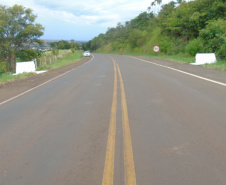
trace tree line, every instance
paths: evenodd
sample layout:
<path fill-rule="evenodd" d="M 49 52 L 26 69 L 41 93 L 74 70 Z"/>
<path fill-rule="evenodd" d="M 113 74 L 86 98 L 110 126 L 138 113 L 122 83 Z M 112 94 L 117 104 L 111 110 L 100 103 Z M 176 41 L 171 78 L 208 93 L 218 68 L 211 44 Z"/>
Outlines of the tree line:
<path fill-rule="evenodd" d="M 160 53 L 169 55 L 178 54 L 192 55 L 193 57 L 196 53 L 203 52 L 211 52 L 216 53 L 217 57 L 225 60 L 226 56 L 226 22 L 225 18 L 226 6 L 224 0 L 198 0 L 186 2 L 182 0 L 172 1 L 167 4 L 162 5 L 160 11 L 156 14 L 156 6 L 161 4 L 161 0 L 156 0 L 148 7 L 146 12 L 143 12 L 133 19 L 124 23 L 118 23 L 116 27 L 109 28 L 105 34 L 101 34 L 89 41 L 83 44 L 83 49 L 86 50 L 111 52 L 115 51 L 123 53 L 126 52 L 133 52 L 154 53 L 153 48 L 157 44 L 160 48 Z"/>
<path fill-rule="evenodd" d="M 79 49 L 79 44 L 77 42 L 76 43 L 74 39 L 71 39 L 70 42 L 63 40 L 58 41 L 54 42 L 51 42 L 50 44 L 51 48 L 58 49 L 77 49 L 75 50 Z"/>

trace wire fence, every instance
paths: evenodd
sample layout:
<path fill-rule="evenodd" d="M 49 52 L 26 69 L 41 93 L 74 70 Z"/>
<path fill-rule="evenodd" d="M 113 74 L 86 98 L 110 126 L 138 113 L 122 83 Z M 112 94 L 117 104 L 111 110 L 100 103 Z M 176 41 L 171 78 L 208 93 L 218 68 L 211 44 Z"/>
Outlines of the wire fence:
<path fill-rule="evenodd" d="M 52 51 L 48 51 L 44 52 L 41 56 L 34 59 L 31 61 L 34 61 L 36 69 L 39 67 L 46 65 L 50 65 L 58 61 L 58 60 L 63 58 L 71 54 L 73 52 L 70 50 L 59 50 L 58 54 L 53 54 Z M 7 62 L 0 61 L 0 74 L 2 73 L 6 73 L 7 71 Z"/>
<path fill-rule="evenodd" d="M 40 67 L 44 65 L 51 65 L 51 64 L 56 62 L 60 59 L 65 57 L 72 53 L 71 50 L 62 50 L 61 52 L 61 49 L 57 55 L 55 55 L 48 51 L 44 53 L 41 57 L 38 57 L 35 59 L 36 67 Z"/>

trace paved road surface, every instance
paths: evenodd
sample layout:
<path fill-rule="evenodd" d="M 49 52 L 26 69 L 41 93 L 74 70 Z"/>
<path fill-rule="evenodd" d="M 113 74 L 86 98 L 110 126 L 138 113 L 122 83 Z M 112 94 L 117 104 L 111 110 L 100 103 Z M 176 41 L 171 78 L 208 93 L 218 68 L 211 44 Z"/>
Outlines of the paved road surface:
<path fill-rule="evenodd" d="M 102 184 L 129 185 L 226 185 L 226 88 L 225 84 L 226 74 L 221 73 L 221 77 L 224 84 L 219 84 L 202 79 L 167 68 L 149 63 L 127 56 L 95 54 L 94 60 L 26 94 L 4 104 L 0 105 L 0 185 L 98 185 Z"/>

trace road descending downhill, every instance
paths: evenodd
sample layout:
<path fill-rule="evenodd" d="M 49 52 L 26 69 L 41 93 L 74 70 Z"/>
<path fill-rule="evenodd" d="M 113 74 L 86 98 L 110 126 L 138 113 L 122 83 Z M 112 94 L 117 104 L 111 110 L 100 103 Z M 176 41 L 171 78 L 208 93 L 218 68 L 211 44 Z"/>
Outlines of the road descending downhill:
<path fill-rule="evenodd" d="M 160 60 L 139 58 L 119 55 L 101 54 L 94 54 L 92 61 L 23 94 L 8 101 L 0 102 L 0 185 L 152 185 L 226 185 L 226 73 L 197 66 L 182 65 Z"/>

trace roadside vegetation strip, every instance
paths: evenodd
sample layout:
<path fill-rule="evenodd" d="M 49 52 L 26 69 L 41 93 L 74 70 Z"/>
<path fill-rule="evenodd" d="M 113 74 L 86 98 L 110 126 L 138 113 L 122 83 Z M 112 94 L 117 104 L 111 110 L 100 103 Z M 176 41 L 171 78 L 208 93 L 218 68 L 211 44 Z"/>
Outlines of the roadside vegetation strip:
<path fill-rule="evenodd" d="M 132 58 L 148 63 L 156 65 L 162 67 L 170 69 L 184 74 L 191 76 L 207 81 L 220 85 L 225 86 L 226 88 L 226 83 L 219 82 L 214 80 L 210 79 L 200 76 L 190 73 L 180 70 L 178 70 L 178 69 L 166 66 L 152 62 L 141 59 L 135 57 L 129 56 Z"/>
<path fill-rule="evenodd" d="M 62 67 L 74 63 L 79 60 L 83 58 L 82 53 L 81 53 L 77 51 L 74 53 L 67 52 L 64 57 L 59 58 L 56 62 L 52 62 L 51 64 L 47 64 L 41 65 L 39 68 L 38 66 L 38 70 L 43 70 L 54 69 Z M 62 53 L 61 55 L 63 55 Z"/>
<path fill-rule="evenodd" d="M 30 72 L 32 73 L 25 73 L 17 75 L 13 75 L 12 73 L 4 73 L 0 74 L 0 86 L 6 84 L 6 83 L 14 81 L 18 79 L 24 79 L 29 77 L 30 76 L 34 75 L 36 73 Z"/>
<path fill-rule="evenodd" d="M 226 34 L 225 5 L 223 0 L 196 0 L 192 1 L 184 1 L 181 3 L 175 3 L 171 1 L 164 5 L 157 11 L 153 12 L 157 3 L 152 3 L 151 6 L 147 7 L 148 11 L 147 12 L 143 12 L 127 22 L 126 24 L 118 23 L 116 27 L 109 28 L 105 34 L 101 34 L 83 45 L 83 48 L 90 49 L 100 52 L 117 52 L 121 54 L 130 54 L 134 55 L 137 53 L 142 53 L 142 55 L 152 55 L 158 57 L 166 56 L 169 61 L 172 55 L 180 57 L 194 58 L 197 53 L 215 53 L 218 60 L 226 62 L 225 52 L 226 44 L 225 40 Z M 160 47 L 159 52 L 155 55 L 154 47 L 156 46 Z M 193 15 L 202 11 L 202 17 L 196 17 Z M 194 20 L 199 20 L 194 28 Z M 183 27 L 186 27 L 186 32 L 184 31 Z M 211 12 L 211 16 L 209 16 L 209 12 Z M 218 67 L 221 65 L 219 61 Z"/>
<path fill-rule="evenodd" d="M 218 61 L 216 63 L 208 64 L 204 64 L 205 67 L 209 68 L 216 69 L 224 71 L 226 71 L 226 61 L 222 60 Z"/>
<path fill-rule="evenodd" d="M 78 61 L 83 57 L 81 53 L 79 52 L 74 52 L 76 53 L 71 53 L 67 55 L 63 58 L 61 58 L 56 62 L 49 64 L 43 65 L 37 68 L 39 69 L 36 70 L 44 70 L 55 69 L 68 65 L 72 64 Z M 0 85 L 3 85 L 9 82 L 10 82 L 14 81 L 18 79 L 22 79 L 29 78 L 27 77 L 37 74 L 35 73 L 25 73 L 17 75 L 13 75 L 13 73 L 8 73 L 9 72 L 5 73 L 0 73 Z"/>
<path fill-rule="evenodd" d="M 116 120 L 117 102 L 117 74 L 115 62 L 113 60 L 114 66 L 114 85 L 113 96 L 111 112 L 110 121 L 109 131 L 108 138 L 106 154 L 104 171 L 103 176 L 102 185 L 113 185 L 114 173 L 114 166 L 115 148 L 115 144 L 116 126 Z"/>
<path fill-rule="evenodd" d="M 195 57 L 193 56 L 178 55 L 164 55 L 156 53 L 155 54 L 149 53 L 126 53 L 126 55 L 134 56 L 149 57 L 147 58 L 163 59 L 168 60 L 173 62 L 182 63 L 194 63 L 195 61 Z"/>
<path fill-rule="evenodd" d="M 51 79 L 41 84 L 26 91 L 20 94 L 9 99 L 2 102 L 0 102 L 0 105 L 2 105 L 21 96 L 26 94 L 46 84 L 56 79 L 60 78 L 60 77 L 65 75 L 70 72 L 75 70 L 87 64 L 93 60 L 94 59 L 94 55 L 89 61 L 81 65 L 66 72 Z"/>
<path fill-rule="evenodd" d="M 136 181 L 135 168 L 133 156 L 132 144 L 131 137 L 129 122 L 128 113 L 127 107 L 126 98 L 123 81 L 119 66 L 117 63 L 117 67 L 119 75 L 121 92 L 121 101 L 122 117 L 123 133 L 124 151 L 124 169 L 125 181 L 125 185 L 136 185 Z"/>

